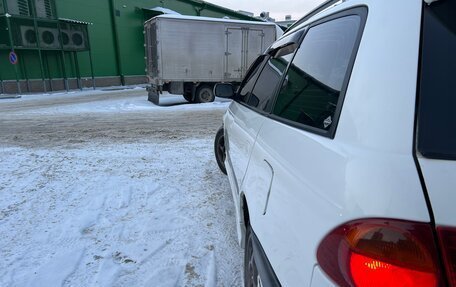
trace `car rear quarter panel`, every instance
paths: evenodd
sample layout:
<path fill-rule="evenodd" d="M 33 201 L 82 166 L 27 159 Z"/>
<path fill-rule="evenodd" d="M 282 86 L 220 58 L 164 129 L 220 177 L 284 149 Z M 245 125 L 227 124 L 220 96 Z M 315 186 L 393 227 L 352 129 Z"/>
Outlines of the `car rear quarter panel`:
<path fill-rule="evenodd" d="M 456 185 L 456 165 L 455 161 L 429 159 L 421 157 L 418 159 L 422 171 L 431 202 L 436 225 L 449 226 L 456 226 L 456 210 L 455 206 L 456 200 L 456 193 L 455 189 Z"/>

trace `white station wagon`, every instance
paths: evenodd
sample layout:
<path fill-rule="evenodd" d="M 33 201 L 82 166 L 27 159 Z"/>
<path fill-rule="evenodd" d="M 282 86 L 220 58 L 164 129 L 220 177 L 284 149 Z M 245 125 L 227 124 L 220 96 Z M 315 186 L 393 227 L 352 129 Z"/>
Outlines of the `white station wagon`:
<path fill-rule="evenodd" d="M 456 0 L 349 0 L 326 2 L 299 21 L 254 62 L 237 92 L 230 84 L 220 84 L 215 87 L 216 96 L 234 99 L 224 117 L 222 128 L 215 138 L 215 154 L 220 167 L 227 172 L 235 202 L 239 243 L 245 247 L 245 286 L 452 286 L 456 284 Z"/>

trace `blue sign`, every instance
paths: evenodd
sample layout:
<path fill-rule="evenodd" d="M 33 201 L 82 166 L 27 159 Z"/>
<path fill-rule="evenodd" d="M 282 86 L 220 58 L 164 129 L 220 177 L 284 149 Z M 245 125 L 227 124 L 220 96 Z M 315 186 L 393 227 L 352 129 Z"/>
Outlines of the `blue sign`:
<path fill-rule="evenodd" d="M 14 65 L 18 63 L 18 58 L 17 54 L 13 51 L 9 53 L 9 59 L 10 63 Z"/>

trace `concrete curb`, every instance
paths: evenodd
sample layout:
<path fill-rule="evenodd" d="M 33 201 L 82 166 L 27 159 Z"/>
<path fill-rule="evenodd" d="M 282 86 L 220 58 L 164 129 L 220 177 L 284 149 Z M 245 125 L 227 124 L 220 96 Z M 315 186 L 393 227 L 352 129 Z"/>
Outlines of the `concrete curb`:
<path fill-rule="evenodd" d="M 20 95 L 4 95 L 0 94 L 0 100 L 3 99 L 15 99 L 23 97 Z"/>

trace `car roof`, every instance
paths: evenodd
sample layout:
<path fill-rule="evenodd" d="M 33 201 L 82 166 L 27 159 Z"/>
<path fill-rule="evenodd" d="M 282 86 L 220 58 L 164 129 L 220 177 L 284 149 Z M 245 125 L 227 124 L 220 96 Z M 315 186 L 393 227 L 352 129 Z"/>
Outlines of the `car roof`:
<path fill-rule="evenodd" d="M 294 23 L 285 31 L 284 35 L 288 34 L 290 32 L 298 29 L 305 25 L 303 24 L 313 17 L 325 11 L 341 4 L 350 0 L 327 0 L 312 10 L 310 12 Z M 442 0 L 423 0 L 426 4 L 430 5 L 434 2 L 440 1 Z"/>
<path fill-rule="evenodd" d="M 294 30 L 298 27 L 299 27 L 308 20 L 314 16 L 322 12 L 323 11 L 347 1 L 348 0 L 327 0 L 320 5 L 315 8 L 314 9 L 291 25 L 285 32 L 285 34 L 289 32 L 290 31 Z"/>

